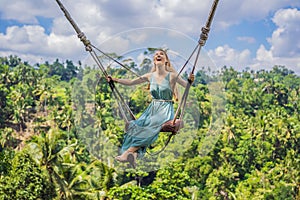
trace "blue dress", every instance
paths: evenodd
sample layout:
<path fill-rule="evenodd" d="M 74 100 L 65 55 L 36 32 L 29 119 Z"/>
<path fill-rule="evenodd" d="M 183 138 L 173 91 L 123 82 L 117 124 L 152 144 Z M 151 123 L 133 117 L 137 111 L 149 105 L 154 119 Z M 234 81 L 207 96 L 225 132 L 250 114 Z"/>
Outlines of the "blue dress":
<path fill-rule="evenodd" d="M 121 149 L 122 153 L 131 147 L 140 147 L 138 151 L 138 156 L 144 156 L 147 147 L 156 141 L 160 132 L 162 125 L 166 122 L 174 118 L 174 111 L 172 99 L 173 94 L 170 85 L 170 73 L 168 73 L 161 83 L 157 83 L 152 73 L 150 80 L 150 92 L 152 97 L 152 101 L 146 109 L 138 119 L 130 121 L 126 132 L 124 138 L 123 144 Z"/>

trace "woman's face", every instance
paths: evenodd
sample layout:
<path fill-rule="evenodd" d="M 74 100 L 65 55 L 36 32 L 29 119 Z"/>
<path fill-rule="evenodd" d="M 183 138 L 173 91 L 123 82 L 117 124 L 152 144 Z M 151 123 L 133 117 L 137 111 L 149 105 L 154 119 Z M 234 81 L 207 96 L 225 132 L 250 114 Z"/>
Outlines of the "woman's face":
<path fill-rule="evenodd" d="M 167 58 L 164 52 L 162 51 L 156 51 L 155 55 L 154 56 L 154 64 L 157 65 L 165 65 L 167 61 Z"/>

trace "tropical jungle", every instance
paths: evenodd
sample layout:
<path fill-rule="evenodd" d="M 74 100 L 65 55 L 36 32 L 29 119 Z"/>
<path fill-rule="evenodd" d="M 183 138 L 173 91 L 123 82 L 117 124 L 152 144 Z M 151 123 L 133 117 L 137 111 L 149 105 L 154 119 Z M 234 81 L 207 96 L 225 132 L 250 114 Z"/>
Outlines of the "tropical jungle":
<path fill-rule="evenodd" d="M 163 148 L 169 133 L 161 133 L 148 156 L 150 168 L 138 164 L 136 170 L 123 164 L 117 164 L 114 159 L 121 144 L 124 132 L 124 123 L 121 119 L 117 104 L 104 76 L 95 66 L 83 66 L 81 62 L 75 63 L 71 60 L 48 62 L 32 65 L 16 56 L 0 57 L 0 199 L 6 200 L 11 199 L 25 200 L 44 199 L 72 199 L 76 200 L 97 199 L 201 199 L 206 200 L 236 199 L 295 200 L 300 198 L 300 76 L 283 66 L 273 66 L 271 70 L 262 70 L 256 71 L 246 68 L 242 71 L 237 71 L 231 66 L 219 66 L 220 70 L 211 72 L 204 67 L 195 72 L 195 81 L 191 87 L 185 115 L 185 127 L 174 136 L 158 158 L 159 162 L 150 156 Z M 151 101 L 146 84 L 131 89 L 120 87 L 119 89 L 132 111 L 138 116 Z M 110 54 L 141 75 L 151 68 L 151 60 L 145 60 L 141 63 L 136 63 L 120 56 Z M 114 77 L 133 77 L 128 71 L 121 68 L 108 66 L 106 71 Z M 174 106 L 178 107 L 178 102 L 174 102 Z M 184 72 L 183 77 L 188 78 Z"/>

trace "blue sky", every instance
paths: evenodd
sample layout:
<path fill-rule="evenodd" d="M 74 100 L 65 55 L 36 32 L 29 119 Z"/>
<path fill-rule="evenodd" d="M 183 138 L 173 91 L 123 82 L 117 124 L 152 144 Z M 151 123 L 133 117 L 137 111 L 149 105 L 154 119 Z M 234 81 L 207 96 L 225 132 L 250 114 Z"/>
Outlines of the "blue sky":
<path fill-rule="evenodd" d="M 165 47 L 171 49 L 176 56 L 186 59 L 191 52 L 199 38 L 200 30 L 205 24 L 213 0 L 203 0 L 200 5 L 198 0 L 181 1 L 177 0 L 129 0 L 125 1 L 109 0 L 61 0 L 81 29 L 95 46 L 101 47 L 104 51 L 117 53 L 122 55 L 133 56 L 130 52 L 135 52 L 136 60 L 141 59 L 142 48 L 151 47 Z M 269 70 L 275 65 L 284 65 L 300 75 L 300 28 L 300 1 L 288 0 L 220 0 L 207 42 L 203 51 L 202 65 L 213 65 L 218 68 L 225 65 L 232 66 L 238 70 L 242 70 L 247 67 L 254 70 L 264 69 Z M 63 61 L 67 59 L 77 62 L 79 60 L 88 62 L 89 58 L 71 26 L 66 19 L 55 1 L 43 0 L 0 0 L 0 56 L 17 55 L 23 60 L 33 64 L 48 61 L 52 61 L 58 58 Z"/>

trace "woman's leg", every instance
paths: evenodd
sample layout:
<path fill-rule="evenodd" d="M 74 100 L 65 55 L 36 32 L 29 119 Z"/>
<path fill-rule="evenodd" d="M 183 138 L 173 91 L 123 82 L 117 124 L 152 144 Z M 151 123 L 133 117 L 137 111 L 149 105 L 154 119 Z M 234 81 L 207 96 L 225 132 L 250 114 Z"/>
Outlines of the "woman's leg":
<path fill-rule="evenodd" d="M 134 153 L 135 152 L 140 148 L 138 147 L 130 147 L 127 151 Z"/>

